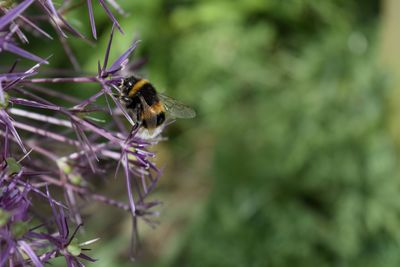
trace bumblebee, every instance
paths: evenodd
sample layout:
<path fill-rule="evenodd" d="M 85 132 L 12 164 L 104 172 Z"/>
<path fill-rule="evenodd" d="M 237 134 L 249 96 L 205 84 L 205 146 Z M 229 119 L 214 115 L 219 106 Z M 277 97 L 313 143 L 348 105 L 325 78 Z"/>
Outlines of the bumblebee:
<path fill-rule="evenodd" d="M 147 80 L 133 76 L 131 76 L 122 80 L 119 86 L 120 93 L 118 97 L 120 102 L 123 103 L 135 122 L 139 122 L 144 129 L 153 130 L 164 124 L 166 120 L 166 114 L 173 118 L 192 118 L 196 116 L 195 111 L 189 107 L 181 103 L 176 100 L 162 94 L 159 94 L 151 83 Z"/>

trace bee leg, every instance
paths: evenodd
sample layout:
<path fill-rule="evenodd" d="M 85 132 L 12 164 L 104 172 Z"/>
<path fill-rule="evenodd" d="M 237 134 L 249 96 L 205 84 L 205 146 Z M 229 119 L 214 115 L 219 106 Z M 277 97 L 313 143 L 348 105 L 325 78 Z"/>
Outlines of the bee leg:
<path fill-rule="evenodd" d="M 141 115 L 140 117 L 141 113 L 141 110 L 140 105 L 136 110 L 136 114 L 135 114 L 137 121 L 140 121 Z"/>
<path fill-rule="evenodd" d="M 127 109 L 133 121 L 139 124 L 140 124 L 140 109 L 141 108 L 137 107 L 133 109 Z"/>

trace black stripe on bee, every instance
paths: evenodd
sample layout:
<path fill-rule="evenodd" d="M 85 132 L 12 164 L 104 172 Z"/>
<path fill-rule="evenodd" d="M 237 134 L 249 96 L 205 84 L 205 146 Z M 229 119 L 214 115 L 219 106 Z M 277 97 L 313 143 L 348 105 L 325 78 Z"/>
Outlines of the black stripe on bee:
<path fill-rule="evenodd" d="M 165 114 L 166 113 L 162 112 L 158 114 L 157 115 L 157 126 L 161 125 L 165 120 Z"/>
<path fill-rule="evenodd" d="M 127 104 L 127 108 L 134 109 L 142 105 L 142 103 L 139 97 L 143 97 L 148 106 L 152 106 L 156 104 L 160 101 L 157 95 L 157 93 L 153 86 L 149 83 L 145 83 L 142 87 L 138 89 L 136 93 L 132 94 L 132 96 L 128 98 L 130 99 L 129 103 Z M 133 86 L 132 89 L 130 90 L 133 90 Z"/>
<path fill-rule="evenodd" d="M 155 89 L 150 83 L 146 83 L 141 87 L 135 95 L 140 96 L 138 95 L 142 96 L 147 104 L 147 105 L 151 106 L 159 102 L 159 97 L 158 99 L 157 93 Z"/>

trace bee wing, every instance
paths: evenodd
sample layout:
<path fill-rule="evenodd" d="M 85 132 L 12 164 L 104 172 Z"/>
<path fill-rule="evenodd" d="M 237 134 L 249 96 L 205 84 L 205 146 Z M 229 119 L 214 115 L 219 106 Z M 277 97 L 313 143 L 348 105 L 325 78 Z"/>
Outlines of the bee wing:
<path fill-rule="evenodd" d="M 158 95 L 166 110 L 172 117 L 177 118 L 193 118 L 196 116 L 196 112 L 191 108 L 174 99 L 169 97 L 162 94 L 158 94 Z"/>
<path fill-rule="evenodd" d="M 153 112 L 151 112 L 151 110 L 150 106 L 146 103 L 145 99 L 141 96 L 140 95 L 140 99 L 143 107 L 142 111 L 143 119 L 144 120 L 146 121 L 147 127 L 151 129 L 156 128 L 157 124 L 157 118 Z"/>

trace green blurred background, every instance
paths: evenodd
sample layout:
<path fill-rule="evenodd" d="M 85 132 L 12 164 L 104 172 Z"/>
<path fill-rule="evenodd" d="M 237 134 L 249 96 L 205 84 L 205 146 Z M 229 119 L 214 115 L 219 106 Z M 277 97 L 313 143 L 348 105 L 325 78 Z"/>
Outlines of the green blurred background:
<path fill-rule="evenodd" d="M 397 75 L 400 71 L 399 49 L 400 45 L 400 3 L 395 0 L 378 1 L 316 0 L 120 0 L 120 4 L 129 15 L 118 19 L 126 35 L 116 34 L 111 54 L 114 59 L 124 51 L 135 36 L 142 40 L 134 57 L 149 60 L 140 74 L 150 79 L 159 90 L 194 107 L 199 115 L 193 120 L 179 120 L 164 133 L 170 140 L 156 146 L 158 166 L 164 167 L 165 173 L 153 198 L 163 201 L 155 230 L 144 223 L 140 225 L 142 243 L 139 262 L 128 261 L 129 252 L 130 219 L 128 214 L 102 206 L 87 207 L 86 229 L 87 238 L 102 237 L 91 254 L 100 261 L 90 266 L 315 266 L 400 266 L 400 228 L 399 109 L 396 104 L 399 100 Z M 110 22 L 101 7 L 94 1 L 99 40 L 94 48 L 78 40 L 69 40 L 85 71 L 96 72 L 98 59 L 102 60 L 110 29 Z M 83 5 L 82 10 L 69 13 L 67 19 L 90 37 L 87 11 Z M 104 181 L 102 192 L 126 200 L 124 181 Z M 65 54 L 59 49 L 51 61 L 61 67 L 70 66 Z M 37 46 L 39 56 L 46 54 L 48 47 Z"/>

